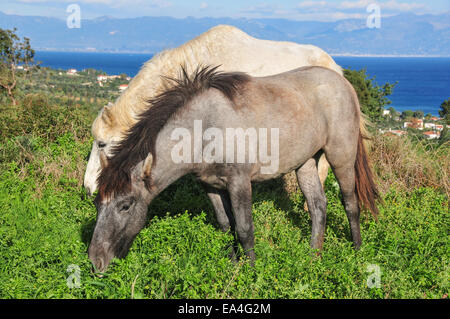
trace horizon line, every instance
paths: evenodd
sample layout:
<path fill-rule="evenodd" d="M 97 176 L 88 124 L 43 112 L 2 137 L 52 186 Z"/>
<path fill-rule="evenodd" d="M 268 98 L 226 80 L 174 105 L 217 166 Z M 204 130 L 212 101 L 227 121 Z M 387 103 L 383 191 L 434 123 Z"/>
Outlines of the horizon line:
<path fill-rule="evenodd" d="M 327 53 L 332 57 L 367 57 L 390 58 L 450 58 L 450 55 L 425 55 L 411 54 L 413 55 L 401 54 L 396 55 L 394 54 L 373 54 L 369 53 L 365 54 L 339 53 Z M 131 51 L 127 50 L 117 51 L 101 51 L 85 49 L 66 49 L 68 50 L 60 49 L 38 48 L 34 52 L 41 52 L 64 53 L 83 53 L 102 54 L 100 53 L 109 54 L 147 54 L 154 55 L 160 52 L 140 51 Z"/>
<path fill-rule="evenodd" d="M 230 19 L 237 20 L 241 19 L 248 20 L 282 20 L 302 22 L 310 22 L 331 23 L 340 21 L 351 20 L 365 20 L 365 18 L 345 18 L 333 20 L 302 20 L 276 17 L 272 18 L 268 18 L 262 17 L 257 18 L 238 16 L 234 17 L 228 16 L 222 16 L 218 17 L 208 16 L 198 17 L 192 16 L 178 17 L 163 15 L 149 15 L 130 17 L 118 17 L 110 15 L 104 15 L 96 17 L 81 19 L 81 21 L 90 21 L 103 18 L 122 20 L 132 19 L 147 18 L 170 18 L 178 20 L 189 19 L 187 18 L 198 19 Z M 428 12 L 423 14 L 411 12 L 401 12 L 396 14 L 386 15 L 385 18 L 398 17 L 396 16 L 407 15 L 421 16 L 428 15 L 437 16 L 442 15 L 446 15 L 450 14 L 450 10 L 439 13 L 432 13 Z M 0 10 L 0 13 L 10 16 L 28 17 L 51 18 L 63 21 L 65 19 L 53 16 L 33 15 L 23 15 L 12 13 L 6 13 Z"/>

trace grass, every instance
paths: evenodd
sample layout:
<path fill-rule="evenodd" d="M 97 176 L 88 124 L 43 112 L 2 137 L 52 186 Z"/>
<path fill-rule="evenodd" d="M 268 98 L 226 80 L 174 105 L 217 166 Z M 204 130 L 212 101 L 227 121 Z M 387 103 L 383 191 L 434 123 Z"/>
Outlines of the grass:
<path fill-rule="evenodd" d="M 237 265 L 227 258 L 233 235 L 220 232 L 213 216 L 213 208 L 203 190 L 191 176 L 186 176 L 166 190 L 151 203 L 148 224 L 137 237 L 127 257 L 121 260 L 115 260 L 103 277 L 95 276 L 86 253 L 96 220 L 96 209 L 82 188 L 83 175 L 92 142 L 89 127 L 97 113 L 98 104 L 60 105 L 40 93 L 25 96 L 18 106 L 2 105 L 0 115 L 0 298 L 448 298 L 450 287 L 450 245 L 449 238 L 450 224 L 448 208 L 449 145 L 436 146 L 403 138 L 398 140 L 376 135 L 372 145 L 371 155 L 384 198 L 378 222 L 364 214 L 361 219 L 363 243 L 360 252 L 353 251 L 349 227 L 334 176 L 330 174 L 326 182 L 326 194 L 328 199 L 326 236 L 321 259 L 308 248 L 311 229 L 309 214 L 303 209 L 305 199 L 289 178 L 254 185 L 253 200 L 257 259 L 254 269 L 243 258 Z M 379 269 L 379 287 L 370 286 Z"/>
<path fill-rule="evenodd" d="M 2 163 L 0 174 L 0 298 L 444 298 L 450 292 L 449 267 L 450 256 L 448 198 L 443 191 L 432 187 L 421 187 L 407 190 L 394 184 L 384 192 L 385 205 L 380 208 L 379 223 L 364 214 L 362 218 L 363 246 L 357 253 L 352 247 L 350 233 L 335 178 L 330 174 L 326 184 L 328 202 L 326 239 L 321 259 L 317 257 L 309 249 L 310 219 L 303 209 L 304 199 L 300 192 L 285 193 L 282 179 L 254 186 L 253 210 L 256 232 L 256 264 L 253 270 L 244 259 L 235 265 L 228 259 L 228 250 L 233 237 L 217 230 L 211 205 L 199 185 L 189 175 L 172 185 L 151 204 L 149 224 L 137 237 L 127 258 L 115 261 L 102 278 L 93 274 L 87 255 L 87 248 L 96 218 L 96 209 L 81 187 L 81 178 L 91 142 L 68 132 L 50 142 L 39 137 L 11 138 L 2 142 L 1 149 L 16 155 Z M 372 278 L 371 264 L 380 268 L 380 288 L 368 288 L 368 281 Z M 77 276 L 81 279 L 79 288 L 69 288 Z M 78 266 L 79 272 L 73 270 L 70 265 Z"/>
<path fill-rule="evenodd" d="M 448 141 L 443 145 L 435 143 L 409 136 L 397 137 L 379 135 L 375 135 L 371 143 L 371 156 L 382 190 L 386 191 L 394 184 L 397 189 L 401 189 L 405 191 L 410 191 L 422 187 L 430 187 L 438 190 L 450 197 L 450 154 L 449 150 L 450 144 Z"/>

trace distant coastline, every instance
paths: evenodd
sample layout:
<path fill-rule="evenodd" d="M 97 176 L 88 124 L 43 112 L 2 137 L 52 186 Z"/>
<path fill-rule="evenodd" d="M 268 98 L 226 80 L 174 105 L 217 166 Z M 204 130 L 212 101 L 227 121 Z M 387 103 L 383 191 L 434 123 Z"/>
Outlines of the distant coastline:
<path fill-rule="evenodd" d="M 389 98 L 392 102 L 391 106 L 401 112 L 406 110 L 421 111 L 437 116 L 439 108 L 442 102 L 450 97 L 450 57 L 414 56 L 387 56 L 361 55 L 355 56 L 348 54 L 337 55 L 331 54 L 335 61 L 344 68 L 359 70 L 366 69 L 369 77 L 373 77 L 378 85 L 382 86 L 386 83 L 394 83 L 398 81 L 398 85 L 394 89 L 393 94 Z M 66 70 L 73 68 L 79 70 L 90 68 L 102 71 L 110 75 L 118 75 L 124 73 L 131 77 L 135 76 L 144 64 L 153 57 L 153 53 L 119 52 L 113 52 L 49 51 L 40 51 L 36 51 L 35 61 L 42 61 L 42 66 Z"/>
<path fill-rule="evenodd" d="M 348 53 L 340 54 L 336 54 L 330 53 L 331 56 L 336 57 L 363 57 L 384 58 L 450 58 L 450 55 L 386 55 L 366 54 L 352 54 Z"/>
<path fill-rule="evenodd" d="M 107 51 L 109 50 L 102 51 L 91 49 L 72 49 L 68 50 L 52 48 L 36 48 L 35 50 L 38 52 L 42 52 L 63 53 L 78 53 L 109 54 L 147 54 L 154 55 L 159 52 L 136 51 L 130 51 L 126 50 L 120 51 Z"/>
<path fill-rule="evenodd" d="M 141 54 L 154 55 L 159 52 L 135 51 L 124 50 L 122 51 L 101 51 L 94 49 L 76 49 L 66 50 L 51 48 L 37 48 L 36 51 L 44 52 L 65 53 L 80 53 L 117 54 L 134 54 L 138 55 Z M 450 55 L 410 55 L 398 54 L 400 55 L 384 54 L 381 55 L 377 54 L 364 54 L 342 53 L 328 53 L 334 57 L 364 57 L 387 58 L 450 58 Z"/>

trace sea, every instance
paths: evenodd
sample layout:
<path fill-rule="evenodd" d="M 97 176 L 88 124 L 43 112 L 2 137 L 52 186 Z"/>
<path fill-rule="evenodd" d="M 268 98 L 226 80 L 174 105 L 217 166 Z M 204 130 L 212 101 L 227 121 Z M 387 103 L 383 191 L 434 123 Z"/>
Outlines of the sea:
<path fill-rule="evenodd" d="M 450 57 L 376 57 L 334 56 L 335 61 L 343 67 L 358 70 L 365 69 L 370 78 L 374 78 L 375 83 L 382 87 L 385 83 L 397 83 L 389 100 L 393 103 L 390 105 L 400 112 L 407 110 L 419 110 L 437 116 L 442 102 L 450 98 Z M 132 77 L 136 75 L 144 63 L 152 58 L 153 54 L 115 53 L 65 52 L 36 51 L 35 60 L 40 61 L 42 66 L 66 70 L 72 68 L 79 70 L 90 68 L 101 70 L 111 75 L 124 73 Z"/>

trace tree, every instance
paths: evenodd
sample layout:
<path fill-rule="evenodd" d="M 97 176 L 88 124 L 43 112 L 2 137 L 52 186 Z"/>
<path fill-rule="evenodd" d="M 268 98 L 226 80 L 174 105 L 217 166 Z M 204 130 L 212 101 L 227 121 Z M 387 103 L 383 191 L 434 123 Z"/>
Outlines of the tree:
<path fill-rule="evenodd" d="M 447 127 L 447 125 L 444 125 L 443 131 L 441 131 L 441 134 L 439 140 L 439 146 L 443 145 L 449 142 L 450 140 L 450 133 Z"/>
<path fill-rule="evenodd" d="M 441 104 L 439 112 L 439 115 L 445 120 L 447 125 L 450 125 L 450 98 L 449 98 Z"/>
<path fill-rule="evenodd" d="M 389 115 L 393 118 L 397 117 L 397 111 L 392 107 L 391 107 L 387 110 L 389 110 Z"/>
<path fill-rule="evenodd" d="M 419 119 L 423 119 L 424 115 L 424 112 L 422 111 L 416 111 L 413 113 L 413 117 Z"/>
<path fill-rule="evenodd" d="M 401 116 L 403 120 L 404 119 L 408 119 L 413 117 L 414 116 L 414 112 L 410 110 L 407 110 L 403 111 Z"/>
<path fill-rule="evenodd" d="M 358 71 L 354 70 L 344 69 L 344 75 L 356 90 L 361 107 L 361 111 L 369 117 L 372 122 L 378 123 L 383 121 L 383 112 L 386 106 L 391 104 L 391 101 L 386 97 L 392 94 L 393 89 L 397 83 L 393 84 L 387 83 L 380 87 L 373 82 L 375 78 L 368 78 L 368 76 L 365 69 Z"/>
<path fill-rule="evenodd" d="M 29 38 L 24 37 L 22 42 L 16 33 L 16 27 L 12 30 L 5 30 L 0 28 L 0 88 L 4 90 L 15 106 L 16 100 L 14 94 L 17 84 L 17 65 L 24 64 L 26 68 L 32 63 L 35 51 L 31 47 Z"/>

